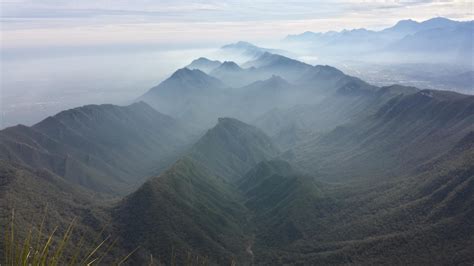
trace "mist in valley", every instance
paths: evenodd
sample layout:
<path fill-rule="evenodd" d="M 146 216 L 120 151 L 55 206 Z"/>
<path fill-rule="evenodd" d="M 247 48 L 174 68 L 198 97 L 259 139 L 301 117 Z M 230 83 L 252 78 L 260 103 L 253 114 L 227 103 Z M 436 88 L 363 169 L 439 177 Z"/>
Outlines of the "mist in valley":
<path fill-rule="evenodd" d="M 0 91 L 0 232 L 0 265 L 65 265 L 383 265 L 471 265 L 474 259 L 474 84 L 472 3 L 455 1 L 302 1 L 295 3 L 272 1 L 114 1 L 1 1 L 2 9 Z"/>
<path fill-rule="evenodd" d="M 85 51 L 81 48 L 70 49 L 66 52 L 51 52 L 52 49 L 45 49 L 40 53 L 8 53 L 8 51 L 3 54 L 1 87 L 2 97 L 2 128 L 19 124 L 31 125 L 40 121 L 48 116 L 53 115 L 63 110 L 90 104 L 110 103 L 124 105 L 131 103 L 136 98 L 166 78 L 176 69 L 185 65 L 198 55 L 204 55 L 212 53 L 215 49 L 211 48 L 194 47 L 174 49 L 170 48 L 127 48 L 90 48 Z"/>

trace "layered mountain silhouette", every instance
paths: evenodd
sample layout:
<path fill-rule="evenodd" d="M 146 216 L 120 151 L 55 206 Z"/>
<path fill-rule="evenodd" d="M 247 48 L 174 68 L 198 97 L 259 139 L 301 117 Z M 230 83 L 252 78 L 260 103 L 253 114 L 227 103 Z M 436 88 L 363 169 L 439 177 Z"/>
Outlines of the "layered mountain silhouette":
<path fill-rule="evenodd" d="M 460 22 L 441 17 L 436 17 L 422 22 L 418 22 L 410 19 L 406 20 L 402 20 L 398 22 L 393 26 L 389 28 L 383 30 L 382 32 L 393 34 L 394 33 L 398 33 L 401 38 L 409 34 L 413 34 L 422 31 L 443 28 L 455 27 L 464 24 Z"/>
<path fill-rule="evenodd" d="M 422 62 L 431 63 L 436 62 L 470 66 L 470 61 L 466 59 L 473 55 L 472 37 L 473 25 L 472 21 L 456 21 L 441 17 L 437 17 L 421 22 L 410 20 L 402 20 L 392 27 L 379 31 L 373 31 L 364 29 L 344 30 L 338 32 L 332 31 L 324 33 L 307 32 L 300 34 L 287 36 L 284 41 L 290 43 L 302 43 L 310 45 L 313 49 L 317 49 L 325 55 L 339 56 L 343 54 L 346 59 L 355 57 L 353 52 L 364 53 L 363 58 L 381 57 L 385 58 L 390 62 Z"/>
<path fill-rule="evenodd" d="M 248 42 L 242 41 L 222 46 L 221 50 L 228 53 L 236 54 L 249 60 L 257 58 L 267 52 L 275 54 L 287 55 L 288 53 L 287 51 L 276 49 L 265 48 L 257 46 Z"/>
<path fill-rule="evenodd" d="M 16 221 L 20 234 L 26 235 L 32 223 L 28 218 L 41 217 L 41 210 L 48 204 L 54 220 L 46 225 L 48 232 L 55 228 L 54 221 L 63 229 L 75 216 L 79 230 L 72 235 L 75 242 L 84 237 L 92 247 L 97 234 L 110 235 L 114 246 L 101 262 L 114 263 L 118 257 L 128 256 L 129 265 L 142 265 L 157 262 L 168 264 L 185 264 L 191 261 L 217 265 L 257 265 L 426 264 L 467 265 L 473 262 L 474 199 L 474 97 L 464 94 L 396 85 L 377 87 L 325 64 L 313 66 L 290 58 L 264 51 L 242 65 L 228 61 L 222 63 L 201 58 L 173 74 L 129 106 L 89 105 L 61 112 L 31 127 L 19 125 L 0 131 L 0 184 L 1 226 L 7 228 L 12 209 L 21 213 Z M 409 21 L 401 23 L 388 32 L 415 32 L 418 28 L 449 24 L 450 20 L 435 20 L 422 26 Z M 59 243 L 60 236 L 54 236 L 54 243 Z"/>
<path fill-rule="evenodd" d="M 282 77 L 290 81 L 292 81 L 300 77 L 301 73 L 311 68 L 311 66 L 302 62 L 280 55 L 266 52 L 256 59 L 248 62 L 244 64 L 244 67 L 253 67 L 257 69 L 261 74 L 269 76 L 273 75 L 277 75 Z"/>
<path fill-rule="evenodd" d="M 218 67 L 207 74 L 198 69 L 191 70 L 186 68 L 177 71 L 167 79 L 143 95 L 138 99 L 146 102 L 161 112 L 173 116 L 204 130 L 212 125 L 218 117 L 234 117 L 249 122 L 266 112 L 276 107 L 285 107 L 300 103 L 316 103 L 323 97 L 331 94 L 338 90 L 371 89 L 370 85 L 354 77 L 349 76 L 337 69 L 327 66 L 314 66 L 283 56 L 266 52 L 254 60 L 248 62 L 242 67 L 234 62 L 228 61 L 223 63 Z"/>
<path fill-rule="evenodd" d="M 208 74 L 219 79 L 223 81 L 227 84 L 232 87 L 240 87 L 248 84 L 258 79 L 253 72 L 253 69 L 244 69 L 234 62 L 230 61 L 226 61 L 213 70 Z"/>
<path fill-rule="evenodd" d="M 459 60 L 463 60 L 462 57 L 474 53 L 473 42 L 472 38 L 470 36 L 474 30 L 474 22 L 470 22 L 458 23 L 454 24 L 457 26 L 452 26 L 453 23 L 448 23 L 449 26 L 444 26 L 418 31 L 412 34 L 408 35 L 397 41 L 389 45 L 388 49 L 392 51 L 408 52 L 422 56 L 444 50 L 443 55 L 446 57 L 445 60 L 453 56 Z"/>

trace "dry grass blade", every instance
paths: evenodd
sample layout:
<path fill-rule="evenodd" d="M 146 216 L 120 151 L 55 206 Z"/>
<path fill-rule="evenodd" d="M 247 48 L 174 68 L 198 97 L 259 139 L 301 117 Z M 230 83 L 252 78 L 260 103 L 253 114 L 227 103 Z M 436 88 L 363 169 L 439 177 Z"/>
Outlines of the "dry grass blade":
<path fill-rule="evenodd" d="M 103 253 L 99 260 L 98 259 L 97 264 L 101 264 L 100 263 L 106 255 L 107 254 L 109 253 L 113 246 L 115 246 L 116 243 L 118 239 L 117 238 L 113 241 L 112 242 Z"/>
<path fill-rule="evenodd" d="M 33 227 L 31 224 L 29 232 L 24 242 L 20 257 L 20 261 L 19 259 L 20 264 L 25 266 L 28 265 L 28 258 L 31 251 L 31 242 Z"/>
<path fill-rule="evenodd" d="M 45 265 L 47 261 L 48 253 L 49 255 L 49 249 L 54 235 L 58 227 L 56 226 L 49 237 L 42 251 L 40 256 L 41 260 L 41 265 Z"/>
<path fill-rule="evenodd" d="M 136 248 L 132 251 L 120 261 L 116 264 L 119 265 L 120 265 L 126 261 L 131 255 L 137 251 L 139 247 Z"/>
<path fill-rule="evenodd" d="M 71 266 L 76 265 L 77 258 L 78 258 L 84 244 L 85 239 L 84 236 L 85 235 L 82 235 L 78 245 L 77 246 L 76 251 L 74 252 L 69 264 Z"/>
<path fill-rule="evenodd" d="M 15 247 L 14 236 L 14 223 L 15 213 L 13 208 L 12 211 L 11 227 L 10 234 L 10 242 L 11 240 L 9 247 L 10 245 L 10 254 L 9 256 L 11 261 L 12 266 L 14 262 L 14 251 Z"/>
<path fill-rule="evenodd" d="M 40 259 L 40 254 L 39 252 L 41 244 L 42 232 L 44 225 L 47 213 L 47 208 L 48 210 L 47 204 L 44 210 L 43 216 L 38 233 L 38 237 L 36 242 L 36 246 L 34 249 L 35 252 L 33 258 L 32 265 L 37 265 Z"/>
<path fill-rule="evenodd" d="M 105 230 L 107 226 L 108 225 L 104 225 L 101 230 L 98 234 L 93 243 L 97 243 Z M 87 259 L 90 259 L 88 258 L 84 259 L 78 264 L 83 265 Z M 85 254 L 90 254 L 95 251 L 94 250 L 95 248 L 92 249 L 92 250 Z"/>
<path fill-rule="evenodd" d="M 71 222 L 62 239 L 58 246 L 54 255 L 53 254 L 53 259 L 51 265 L 56 266 L 54 265 L 58 265 L 59 262 L 62 255 L 63 250 L 69 239 L 72 234 L 73 229 L 76 219 L 75 217 Z"/>
<path fill-rule="evenodd" d="M 81 264 L 83 264 L 93 256 L 97 251 L 110 237 L 111 236 L 107 236 L 107 238 L 105 239 L 91 252 L 90 253 L 83 261 Z"/>
<path fill-rule="evenodd" d="M 88 266 L 92 265 L 98 258 L 96 258 L 90 262 L 86 264 Z"/>
<path fill-rule="evenodd" d="M 10 233 L 9 235 L 9 231 L 6 227 L 4 237 L 5 235 L 4 243 L 4 247 L 5 261 L 5 265 L 9 265 L 9 249 L 10 251 L 9 244 L 9 239 Z M 8 228 L 8 225 L 7 226 Z"/>

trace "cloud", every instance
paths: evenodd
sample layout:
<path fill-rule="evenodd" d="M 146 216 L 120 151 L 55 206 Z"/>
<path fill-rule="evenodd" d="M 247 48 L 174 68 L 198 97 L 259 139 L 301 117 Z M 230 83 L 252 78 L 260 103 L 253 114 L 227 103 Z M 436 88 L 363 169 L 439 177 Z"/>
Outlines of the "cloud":
<path fill-rule="evenodd" d="M 330 0 L 315 1 L 301 0 L 223 0 L 219 1 L 175 0 L 93 0 L 67 1 L 61 0 L 0 0 L 2 12 L 2 46 L 7 47 L 39 45 L 97 44 L 127 42 L 183 42 L 193 40 L 197 42 L 217 40 L 228 41 L 239 39 L 255 40 L 262 39 L 278 39 L 287 34 L 303 32 L 308 30 L 315 31 L 340 30 L 344 28 L 363 28 L 378 29 L 395 24 L 398 20 L 410 18 L 417 20 L 423 20 L 438 16 L 444 16 L 464 20 L 473 18 L 471 1 L 451 0 L 430 1 L 426 0 Z"/>

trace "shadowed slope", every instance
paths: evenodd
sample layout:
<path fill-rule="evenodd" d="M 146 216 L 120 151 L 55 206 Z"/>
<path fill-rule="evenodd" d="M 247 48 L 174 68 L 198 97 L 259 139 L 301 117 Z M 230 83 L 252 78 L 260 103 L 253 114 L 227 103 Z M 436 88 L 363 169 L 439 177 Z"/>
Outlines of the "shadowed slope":
<path fill-rule="evenodd" d="M 117 206 L 114 214 L 120 226 L 124 242 L 134 245 L 142 245 L 145 249 L 134 259 L 138 261 L 148 256 L 145 252 L 170 260 L 170 247 L 174 246 L 182 259 L 187 252 L 210 257 L 211 261 L 221 264 L 228 263 L 231 257 L 237 255 L 239 261 L 245 261 L 249 258 L 245 248 L 246 239 L 243 226 L 247 223 L 247 210 L 241 203 L 241 195 L 231 182 L 239 178 L 249 169 L 260 161 L 276 155 L 277 150 L 266 136 L 256 128 L 230 118 L 221 118 L 216 126 L 205 134 L 196 144 L 189 153 L 161 175 L 151 179 Z"/>
<path fill-rule="evenodd" d="M 194 146 L 190 154 L 195 159 L 201 162 L 218 174 L 226 178 L 230 181 L 235 181 L 260 161 L 274 157 L 278 155 L 278 149 L 264 133 L 255 127 L 251 126 L 232 118 L 219 118 L 218 124 L 212 129 L 207 132 Z"/>
<path fill-rule="evenodd" d="M 186 129 L 175 120 L 170 117 L 159 113 L 144 103 L 138 103 L 124 107 L 110 105 L 91 105 L 65 111 L 46 119 L 32 127 L 18 126 L 0 131 L 0 157 L 9 160 L 20 162 L 34 168 L 45 168 L 72 182 L 93 190 L 110 193 L 123 193 L 142 181 L 143 177 L 151 173 L 157 168 L 167 165 L 186 144 L 189 137 Z"/>
<path fill-rule="evenodd" d="M 397 175 L 411 171 L 415 167 L 441 155 L 466 135 L 474 130 L 474 97 L 448 92 L 424 90 L 417 93 L 395 97 L 382 106 L 374 115 L 369 115 L 366 119 L 338 127 L 328 134 L 318 137 L 313 141 L 296 149 L 297 156 L 295 160 L 308 169 L 315 170 L 328 174 L 328 179 L 335 178 L 365 177 L 369 177 L 375 174 L 392 175 Z"/>

